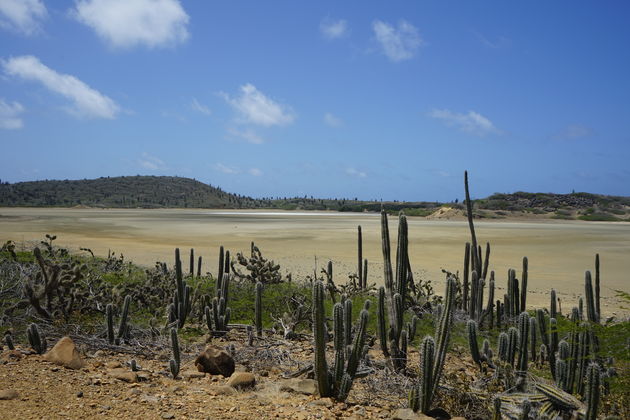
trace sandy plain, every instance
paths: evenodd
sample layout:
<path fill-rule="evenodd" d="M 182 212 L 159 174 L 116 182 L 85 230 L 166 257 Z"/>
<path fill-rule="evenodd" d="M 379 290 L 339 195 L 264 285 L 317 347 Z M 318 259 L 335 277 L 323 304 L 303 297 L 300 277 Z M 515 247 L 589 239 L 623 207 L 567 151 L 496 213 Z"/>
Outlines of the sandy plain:
<path fill-rule="evenodd" d="M 20 243 L 41 240 L 46 233 L 58 235 L 57 243 L 77 251 L 81 247 L 91 248 L 95 254 L 106 256 L 109 249 L 139 264 L 150 266 L 156 261 L 173 262 L 173 248 L 179 247 L 186 253 L 190 247 L 203 257 L 203 271 L 216 272 L 218 249 L 221 244 L 232 252 L 249 251 L 250 241 L 255 241 L 265 256 L 275 260 L 285 272 L 292 272 L 295 280 L 319 270 L 330 260 L 334 262 L 336 282 L 344 282 L 348 275 L 356 271 L 356 225 L 362 225 L 364 257 L 369 260 L 368 282 L 382 284 L 383 272 L 379 214 L 368 213 L 304 212 L 186 209 L 145 210 L 141 209 L 0 208 L 0 243 L 10 239 Z M 594 270 L 594 253 L 600 253 L 602 282 L 602 304 L 605 314 L 628 314 L 627 310 L 620 309 L 621 303 L 615 296 L 615 290 L 630 291 L 630 224 L 611 222 L 554 221 L 548 220 L 520 221 L 476 221 L 477 235 L 482 244 L 490 242 L 492 249 L 489 269 L 496 271 L 498 297 L 504 294 L 508 268 L 516 268 L 519 279 L 523 255 L 529 258 L 529 306 L 549 305 L 549 289 L 555 288 L 566 310 L 576 304 L 578 296 L 584 294 L 584 270 Z M 462 270 L 464 245 L 470 238 L 467 222 L 409 218 L 410 260 L 416 276 L 432 280 L 438 293 L 442 293 L 444 281 L 443 268 L 452 271 Z M 395 248 L 397 218 L 390 217 L 390 234 Z"/>

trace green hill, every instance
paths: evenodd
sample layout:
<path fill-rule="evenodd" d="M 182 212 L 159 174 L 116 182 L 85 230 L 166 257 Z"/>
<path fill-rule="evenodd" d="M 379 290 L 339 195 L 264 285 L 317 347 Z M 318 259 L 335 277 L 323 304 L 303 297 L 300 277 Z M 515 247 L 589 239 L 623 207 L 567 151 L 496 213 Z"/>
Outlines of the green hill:
<path fill-rule="evenodd" d="M 0 184 L 0 206 L 53 206 L 70 207 L 80 205 L 106 207 L 142 207 L 147 208 L 174 207 L 230 208 L 244 206 L 255 200 L 227 193 L 220 189 L 189 178 L 161 176 L 124 176 L 122 177 L 110 177 L 87 180 L 51 180 Z"/>

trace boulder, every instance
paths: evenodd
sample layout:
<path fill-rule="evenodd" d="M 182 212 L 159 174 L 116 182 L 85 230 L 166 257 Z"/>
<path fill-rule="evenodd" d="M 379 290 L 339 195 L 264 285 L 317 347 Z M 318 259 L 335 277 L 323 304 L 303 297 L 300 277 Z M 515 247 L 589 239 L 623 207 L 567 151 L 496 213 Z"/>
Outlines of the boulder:
<path fill-rule="evenodd" d="M 195 365 L 198 371 L 211 374 L 212 375 L 222 375 L 225 377 L 230 377 L 234 372 L 235 368 L 235 364 L 234 360 L 230 354 L 224 350 L 214 346 L 208 345 L 204 351 L 199 354 L 195 360 Z"/>
<path fill-rule="evenodd" d="M 74 343 L 71 338 L 66 336 L 62 338 L 55 344 L 53 348 L 44 355 L 44 359 L 50 362 L 72 369 L 80 369 L 84 367 L 85 363 L 81 357 Z"/>
<path fill-rule="evenodd" d="M 256 381 L 254 374 L 247 372 L 235 372 L 230 378 L 227 383 L 227 385 L 237 389 L 241 389 L 250 388 L 254 386 Z"/>

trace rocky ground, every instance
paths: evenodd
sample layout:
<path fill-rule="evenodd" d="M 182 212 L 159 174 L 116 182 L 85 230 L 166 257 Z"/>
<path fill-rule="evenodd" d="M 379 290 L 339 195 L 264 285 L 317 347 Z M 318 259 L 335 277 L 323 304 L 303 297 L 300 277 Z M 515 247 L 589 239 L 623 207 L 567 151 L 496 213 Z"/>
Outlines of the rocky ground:
<path fill-rule="evenodd" d="M 244 334 L 233 330 L 227 339 L 215 340 L 212 344 L 217 352 L 234 345 L 235 372 L 229 377 L 199 372 L 195 364 L 195 357 L 204 344 L 186 346 L 182 355 L 182 366 L 179 379 L 173 379 L 168 371 L 168 360 L 171 356 L 167 346 L 156 345 L 155 352 L 148 357 L 121 352 L 111 348 L 92 351 L 77 338 L 76 343 L 66 340 L 45 355 L 34 354 L 28 349 L 4 350 L 0 357 L 0 419 L 116 418 L 173 419 L 267 419 L 278 418 L 303 419 L 426 418 L 397 410 L 406 406 L 406 390 L 410 380 L 404 376 L 394 377 L 382 371 L 356 381 L 347 401 L 343 403 L 316 396 L 316 383 L 306 373 L 288 378 L 308 366 L 312 360 L 311 343 L 307 340 L 290 341 L 266 339 L 248 347 Z M 459 370 L 461 374 L 473 365 L 452 360 L 445 375 L 453 375 Z M 128 364 L 133 357 L 141 369 L 134 372 Z M 415 362 L 418 353 L 411 353 L 410 358 Z"/>

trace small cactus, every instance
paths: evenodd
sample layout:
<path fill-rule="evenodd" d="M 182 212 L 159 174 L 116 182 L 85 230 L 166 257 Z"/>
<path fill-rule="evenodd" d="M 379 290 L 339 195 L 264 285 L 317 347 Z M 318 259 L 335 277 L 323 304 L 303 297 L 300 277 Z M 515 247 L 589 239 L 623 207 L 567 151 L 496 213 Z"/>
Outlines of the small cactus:
<path fill-rule="evenodd" d="M 478 345 L 477 338 L 477 325 L 476 321 L 472 320 L 468 320 L 467 325 L 468 338 L 471 355 L 474 362 L 481 368 L 481 357 Z"/>
<path fill-rule="evenodd" d="M 36 324 L 32 322 L 27 330 L 27 336 L 30 346 L 39 354 L 45 353 L 47 346 L 46 340 L 40 335 L 39 330 Z"/>

